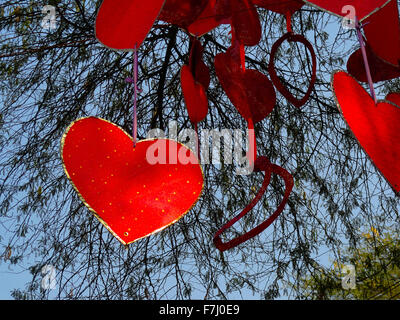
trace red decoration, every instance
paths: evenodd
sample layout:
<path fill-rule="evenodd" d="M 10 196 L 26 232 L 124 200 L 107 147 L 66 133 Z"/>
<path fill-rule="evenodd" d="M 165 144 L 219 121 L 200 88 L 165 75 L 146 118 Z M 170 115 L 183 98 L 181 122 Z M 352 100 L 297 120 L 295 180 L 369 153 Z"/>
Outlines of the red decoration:
<path fill-rule="evenodd" d="M 381 8 L 392 0 L 305 0 L 303 1 L 318 8 L 338 16 L 343 17 L 347 16 L 348 12 L 343 12 L 343 8 L 348 5 L 355 7 L 357 17 L 359 21 L 362 21 Z"/>
<path fill-rule="evenodd" d="M 210 72 L 208 67 L 203 61 L 203 55 L 204 49 L 200 41 L 195 38 L 191 38 L 191 45 L 189 57 L 189 66 L 193 75 L 199 83 L 201 83 L 205 89 L 208 89 L 211 80 L 210 77 Z"/>
<path fill-rule="evenodd" d="M 194 124 L 201 122 L 206 116 L 208 112 L 208 102 L 206 93 L 203 85 L 196 81 L 191 71 L 189 66 L 184 65 L 181 70 L 181 81 L 182 89 L 185 101 L 188 111 L 190 120 Z"/>
<path fill-rule="evenodd" d="M 400 93 L 391 93 L 386 96 L 385 100 L 389 101 L 393 103 L 400 108 Z"/>
<path fill-rule="evenodd" d="M 181 84 L 186 106 L 188 110 L 190 120 L 194 124 L 197 130 L 197 124 L 205 118 L 208 112 L 208 103 L 206 91 L 210 83 L 210 74 L 208 69 L 202 60 L 203 50 L 200 41 L 196 39 L 192 39 L 189 61 L 189 65 L 184 65 L 181 70 Z"/>
<path fill-rule="evenodd" d="M 160 14 L 159 19 L 168 23 L 176 25 L 184 29 L 187 29 L 189 25 L 196 21 L 199 16 L 205 9 L 208 3 L 208 0 L 166 0 L 165 4 L 161 13 Z"/>
<path fill-rule="evenodd" d="M 364 32 L 368 43 L 375 54 L 381 59 L 392 66 L 400 67 L 400 24 L 397 0 L 390 0 L 388 4 L 376 13 L 365 20 Z"/>
<path fill-rule="evenodd" d="M 244 119 L 248 120 L 251 119 L 254 123 L 262 121 L 274 108 L 276 101 L 276 96 L 274 88 L 270 80 L 263 74 L 256 70 L 246 69 L 241 65 L 239 49 L 239 45 L 237 40 L 234 45 L 228 49 L 226 53 L 220 53 L 215 58 L 215 68 L 217 76 L 223 88 L 231 102 L 237 109 Z"/>
<path fill-rule="evenodd" d="M 222 24 L 229 24 L 229 20 L 224 20 L 219 16 L 218 16 L 216 12 L 216 8 L 217 0 L 209 0 L 207 5 L 201 14 L 188 28 L 189 33 L 197 37 L 199 37 L 209 32 L 215 28 Z"/>
<path fill-rule="evenodd" d="M 214 236 L 214 243 L 219 250 L 222 251 L 228 250 L 254 237 L 262 232 L 276 220 L 282 212 L 287 202 L 294 184 L 292 175 L 284 169 L 270 162 L 268 158 L 263 156 L 256 159 L 255 164 L 255 172 L 264 172 L 264 180 L 262 185 L 256 196 L 248 206 L 237 216 L 224 225 Z M 285 182 L 285 188 L 286 188 L 283 199 L 275 212 L 265 221 L 256 227 L 244 234 L 225 243 L 222 242 L 221 238 L 221 234 L 233 225 L 251 210 L 252 210 L 257 203 L 261 200 L 270 182 L 272 173 L 279 175 Z"/>
<path fill-rule="evenodd" d="M 338 103 L 338 107 L 351 130 L 361 146 L 365 151 L 377 168 L 383 175 L 396 192 L 400 192 L 400 143 L 400 132 L 397 127 L 400 122 L 400 109 L 392 104 L 384 101 L 376 104 L 371 97 L 359 83 L 353 77 L 342 71 L 334 73 L 333 80 L 333 89 Z"/>
<path fill-rule="evenodd" d="M 400 68 L 392 65 L 386 62 L 376 55 L 372 50 L 367 42 L 365 47 L 372 80 L 374 83 L 382 81 L 394 79 L 400 77 Z M 349 59 L 347 63 L 347 69 L 350 74 L 355 77 L 358 81 L 363 82 L 368 82 L 368 80 L 366 72 L 361 49 L 359 49 L 352 54 Z"/>
<path fill-rule="evenodd" d="M 286 15 L 287 13 L 292 14 L 297 11 L 301 9 L 305 3 L 301 0 L 287 0 L 283 1 L 271 0 L 253 0 L 253 3 L 257 6 L 273 11 L 277 13 Z"/>
<path fill-rule="evenodd" d="M 305 104 L 308 101 L 314 87 L 316 79 L 316 64 L 317 66 L 316 56 L 313 48 L 310 42 L 305 38 L 301 35 L 296 35 L 291 32 L 288 32 L 283 36 L 275 42 L 271 50 L 270 60 L 268 68 L 272 82 L 281 94 L 290 102 L 295 106 L 299 108 Z M 285 40 L 287 40 L 290 42 L 297 42 L 301 43 L 308 49 L 311 54 L 312 60 L 312 71 L 311 78 L 308 89 L 306 93 L 302 99 L 299 99 L 293 96 L 287 88 L 283 84 L 279 78 L 276 72 L 275 65 L 275 57 L 278 49 Z"/>
<path fill-rule="evenodd" d="M 165 0 L 154 0 L 150 1 L 132 0 L 121 0 L 117 1 L 111 0 L 104 0 L 97 14 L 95 31 L 98 41 L 109 48 L 120 50 L 131 50 L 135 48 L 139 48 L 149 32 L 158 16 L 164 4 Z"/>
<path fill-rule="evenodd" d="M 184 146 L 172 140 L 145 140 L 138 142 L 136 148 L 132 147 L 131 137 L 116 125 L 101 119 L 92 117 L 78 120 L 69 126 L 62 140 L 62 155 L 65 171 L 75 189 L 85 204 L 115 237 L 124 244 L 128 244 L 159 231 L 176 222 L 191 209 L 200 197 L 203 186 L 203 174 L 197 158 L 191 151 Z M 147 153 L 150 148 L 154 148 L 156 143 L 164 144 L 164 148 L 158 148 L 158 157 L 165 160 L 166 164 L 149 164 Z M 184 153 L 190 164 L 182 164 L 176 159 Z"/>
<path fill-rule="evenodd" d="M 254 46 L 258 44 L 261 38 L 261 26 L 259 16 L 256 8 L 251 0 L 218 0 L 215 8 L 216 16 L 225 21 L 229 21 L 234 30 L 236 39 L 245 46 Z"/>

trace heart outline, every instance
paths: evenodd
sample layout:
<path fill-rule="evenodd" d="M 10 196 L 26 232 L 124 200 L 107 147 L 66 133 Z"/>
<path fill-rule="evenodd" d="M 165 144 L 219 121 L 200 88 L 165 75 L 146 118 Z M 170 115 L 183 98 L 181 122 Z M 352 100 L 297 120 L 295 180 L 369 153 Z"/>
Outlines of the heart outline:
<path fill-rule="evenodd" d="M 268 65 L 268 69 L 270 76 L 272 82 L 279 92 L 292 104 L 298 108 L 300 108 L 305 105 L 308 101 L 311 95 L 315 85 L 316 81 L 317 61 L 315 52 L 311 44 L 304 36 L 295 34 L 291 32 L 287 32 L 273 44 L 271 51 L 269 64 Z M 276 71 L 275 64 L 275 57 L 277 52 L 279 48 L 286 39 L 289 42 L 298 42 L 304 45 L 309 51 L 311 55 L 312 61 L 312 73 L 310 82 L 306 93 L 301 99 L 297 98 L 287 89 L 279 78 Z"/>

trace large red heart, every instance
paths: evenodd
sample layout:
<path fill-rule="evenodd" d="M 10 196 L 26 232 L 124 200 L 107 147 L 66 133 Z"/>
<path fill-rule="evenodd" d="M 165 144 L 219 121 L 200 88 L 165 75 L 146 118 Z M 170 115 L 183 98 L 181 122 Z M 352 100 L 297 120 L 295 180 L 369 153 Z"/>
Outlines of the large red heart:
<path fill-rule="evenodd" d="M 383 175 L 396 192 L 400 192 L 400 132 L 398 128 L 400 121 L 400 108 L 387 101 L 382 101 L 376 104 L 371 97 L 359 83 L 347 73 L 342 71 L 338 71 L 333 76 L 333 89 L 338 105 L 338 107 L 351 130 L 361 146 L 365 151 L 377 168 Z"/>
<path fill-rule="evenodd" d="M 218 54 L 215 58 L 215 70 L 222 87 L 230 100 L 239 112 L 243 118 L 247 120 L 252 119 L 254 123 L 259 122 L 268 116 L 273 109 L 276 103 L 276 95 L 275 90 L 270 80 L 263 74 L 256 70 L 248 69 L 243 70 L 240 64 L 240 58 L 236 57 L 236 46 L 233 46 L 224 53 Z"/>
<path fill-rule="evenodd" d="M 304 2 L 308 3 L 330 13 L 338 16 L 343 17 L 347 16 L 348 12 L 343 12 L 343 8 L 348 5 L 350 5 L 354 7 L 356 11 L 356 15 L 359 21 L 363 20 L 379 9 L 386 5 L 391 0 L 304 0 Z"/>
<path fill-rule="evenodd" d="M 147 140 L 139 141 L 134 149 L 131 137 L 116 125 L 102 119 L 91 117 L 78 120 L 71 124 L 66 131 L 62 140 L 61 150 L 65 171 L 75 189 L 84 203 L 116 238 L 125 245 L 157 232 L 174 223 L 189 211 L 197 201 L 201 194 L 203 186 L 203 174 L 197 158 L 191 151 L 184 146 L 172 140 L 163 139 L 159 140 Z M 184 156 L 188 164 L 183 164 L 179 160 Z M 164 164 L 150 164 L 156 162 L 157 158 Z"/>
<path fill-rule="evenodd" d="M 104 45 L 110 48 L 120 50 L 131 50 L 135 48 L 139 48 L 149 32 L 158 16 L 164 4 L 165 0 L 154 0 L 150 1 L 132 0 L 121 0 L 117 1 L 111 0 L 104 0 L 99 9 L 96 20 L 95 29 L 95 33 L 98 40 Z"/>

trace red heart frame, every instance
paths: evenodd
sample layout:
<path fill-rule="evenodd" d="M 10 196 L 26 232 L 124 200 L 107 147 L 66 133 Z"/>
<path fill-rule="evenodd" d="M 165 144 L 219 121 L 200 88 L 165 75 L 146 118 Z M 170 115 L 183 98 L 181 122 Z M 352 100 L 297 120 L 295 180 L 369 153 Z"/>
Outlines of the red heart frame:
<path fill-rule="evenodd" d="M 256 196 L 246 208 L 237 216 L 231 220 L 218 230 L 214 236 L 213 241 L 216 247 L 222 252 L 231 249 L 263 232 L 267 228 L 277 219 L 282 212 L 287 202 L 292 190 L 294 183 L 292 175 L 284 169 L 276 165 L 271 163 L 267 157 L 263 156 L 257 158 L 254 168 L 255 172 L 263 171 L 265 175 L 262 185 Z M 275 173 L 284 179 L 286 188 L 282 202 L 280 204 L 273 214 L 266 220 L 256 227 L 242 235 L 227 242 L 222 242 L 221 234 L 242 218 L 245 215 L 259 202 L 266 191 L 271 179 L 272 173 Z"/>
<path fill-rule="evenodd" d="M 310 97 L 316 81 L 316 72 L 317 62 L 315 52 L 311 44 L 304 36 L 300 35 L 296 35 L 291 32 L 288 32 L 275 42 L 272 48 L 268 68 L 271 80 L 280 93 L 291 103 L 295 106 L 299 108 L 303 106 L 309 99 Z M 290 42 L 297 42 L 301 43 L 308 49 L 311 54 L 313 66 L 312 67 L 312 72 L 311 79 L 308 90 L 302 99 L 298 99 L 292 95 L 284 85 L 283 85 L 276 72 L 275 65 L 275 57 L 278 49 L 285 40 L 287 40 Z"/>

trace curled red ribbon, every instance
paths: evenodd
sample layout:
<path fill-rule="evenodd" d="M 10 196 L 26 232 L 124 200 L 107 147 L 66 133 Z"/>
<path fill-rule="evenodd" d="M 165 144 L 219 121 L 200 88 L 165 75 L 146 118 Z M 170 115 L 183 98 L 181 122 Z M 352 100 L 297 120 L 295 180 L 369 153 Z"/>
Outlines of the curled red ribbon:
<path fill-rule="evenodd" d="M 265 175 L 262 185 L 256 196 L 246 208 L 237 216 L 231 220 L 216 232 L 213 240 L 216 247 L 222 252 L 230 249 L 254 237 L 259 234 L 267 228 L 279 217 L 285 206 L 291 193 L 294 183 L 292 175 L 287 171 L 277 165 L 271 163 L 268 158 L 264 156 L 259 156 L 255 162 L 255 171 L 258 172 L 263 171 Z M 262 198 L 267 189 L 271 179 L 272 173 L 274 173 L 282 177 L 285 183 L 285 193 L 282 201 L 274 213 L 269 218 L 259 225 L 246 233 L 225 243 L 221 239 L 221 234 L 248 213 Z"/>

